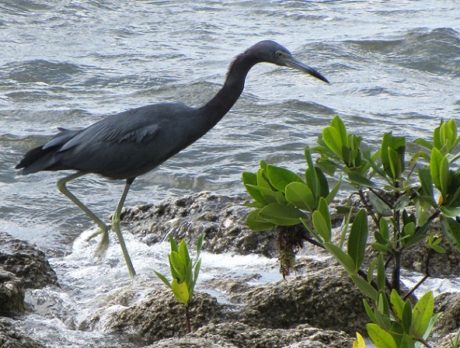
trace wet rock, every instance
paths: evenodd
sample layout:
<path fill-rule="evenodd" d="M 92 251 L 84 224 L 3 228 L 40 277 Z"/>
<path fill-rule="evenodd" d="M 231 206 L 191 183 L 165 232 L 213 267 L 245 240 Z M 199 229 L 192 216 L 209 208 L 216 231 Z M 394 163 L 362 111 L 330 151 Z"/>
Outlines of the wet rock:
<path fill-rule="evenodd" d="M 19 278 L 24 288 L 41 288 L 50 284 L 57 284 L 57 278 L 56 274 L 50 265 L 44 253 L 26 241 L 19 240 L 4 232 L 0 232 L 0 268 L 8 272 L 12 273 Z"/>
<path fill-rule="evenodd" d="M 218 337 L 233 345 L 233 347 L 271 347 L 275 348 L 288 347 L 329 348 L 350 347 L 352 343 L 352 338 L 343 332 L 317 329 L 308 325 L 300 325 L 287 329 L 278 329 L 254 327 L 240 322 L 228 322 L 217 324 L 210 324 L 199 329 L 193 333 L 194 336 L 207 337 Z"/>
<path fill-rule="evenodd" d="M 25 335 L 21 330 L 17 329 L 14 321 L 10 319 L 0 317 L 0 347 L 5 348 L 46 348 L 43 345 L 33 340 Z"/>
<path fill-rule="evenodd" d="M 434 334 L 434 338 L 438 337 L 441 338 L 445 336 L 450 333 L 456 332 L 460 327 L 460 293 L 445 293 L 436 297 L 435 302 L 435 312 L 442 312 L 442 314 L 435 325 Z"/>
<path fill-rule="evenodd" d="M 430 275 L 435 277 L 452 276 L 460 276 L 460 253 L 444 240 L 440 245 L 447 251 L 443 255 L 430 250 L 425 247 L 423 242 L 417 244 L 409 248 L 403 253 L 401 261 L 402 267 L 406 269 L 416 271 L 421 273 L 425 273 L 427 261 L 429 258 L 428 267 L 428 271 Z"/>
<path fill-rule="evenodd" d="M 25 308 L 24 301 L 24 290 L 21 283 L 20 279 L 14 276 L 15 275 L 10 272 L 3 271 L 0 265 L 0 315 L 5 316 L 11 316 L 23 312 Z"/>
<path fill-rule="evenodd" d="M 326 262 L 325 267 L 317 269 L 310 269 L 306 275 L 254 289 L 243 295 L 242 301 L 247 305 L 243 317 L 244 322 L 254 325 L 275 328 L 286 328 L 305 323 L 322 329 L 339 330 L 352 334 L 364 327 L 368 320 L 362 305 L 362 296 L 340 266 L 329 266 Z"/>
<path fill-rule="evenodd" d="M 244 206 L 245 200 L 241 197 L 231 197 L 219 195 L 208 192 L 202 192 L 181 198 L 167 200 L 158 205 L 150 205 L 123 210 L 122 218 L 123 224 L 134 234 L 138 236 L 149 245 L 164 240 L 170 234 L 177 239 L 186 239 L 188 243 L 193 243 L 202 232 L 205 236 L 203 249 L 217 253 L 232 251 L 243 254 L 255 253 L 274 258 L 277 254 L 275 232 L 254 233 L 246 225 L 245 220 L 250 208 Z"/>
<path fill-rule="evenodd" d="M 238 347 L 230 343 L 225 342 L 222 338 L 218 337 L 205 338 L 186 335 L 188 336 L 177 338 L 170 338 L 161 340 L 156 342 L 152 345 L 146 346 L 143 348 L 234 348 Z"/>
<path fill-rule="evenodd" d="M 150 344 L 161 339 L 186 335 L 185 328 L 185 311 L 184 306 L 176 301 L 169 289 L 161 288 L 153 290 L 151 294 L 140 303 L 135 304 L 123 310 L 112 314 L 106 325 L 110 331 L 124 333 L 129 332 L 130 340 L 132 341 Z M 190 305 L 190 313 L 192 330 L 202 326 L 214 320 L 222 315 L 222 306 L 218 304 L 216 299 L 207 294 L 201 293 L 195 293 L 192 303 Z"/>
<path fill-rule="evenodd" d="M 455 347 L 454 342 L 455 342 L 457 337 L 457 333 L 451 333 L 441 338 L 439 342 L 435 347 L 440 348 L 450 348 Z"/>

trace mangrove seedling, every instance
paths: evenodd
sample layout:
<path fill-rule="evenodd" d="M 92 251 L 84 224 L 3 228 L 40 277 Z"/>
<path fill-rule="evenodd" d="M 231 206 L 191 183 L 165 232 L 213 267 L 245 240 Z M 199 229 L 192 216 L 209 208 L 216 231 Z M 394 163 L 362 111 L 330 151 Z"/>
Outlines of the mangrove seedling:
<path fill-rule="evenodd" d="M 196 256 L 193 261 L 190 257 L 189 252 L 185 241 L 181 240 L 179 244 L 176 241 L 171 235 L 169 238 L 171 251 L 168 256 L 172 280 L 171 282 L 162 274 L 156 271 L 154 272 L 173 293 L 177 301 L 185 306 L 186 328 L 187 333 L 191 333 L 191 327 L 189 307 L 191 301 L 193 297 L 194 290 L 198 277 L 200 271 L 201 263 L 200 255 L 204 236 L 201 234 L 196 243 Z"/>

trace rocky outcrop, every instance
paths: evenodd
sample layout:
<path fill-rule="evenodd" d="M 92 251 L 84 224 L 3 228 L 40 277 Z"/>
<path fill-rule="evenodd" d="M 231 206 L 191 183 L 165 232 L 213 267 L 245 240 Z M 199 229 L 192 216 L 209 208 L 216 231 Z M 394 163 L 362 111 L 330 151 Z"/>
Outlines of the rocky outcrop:
<path fill-rule="evenodd" d="M 2 270 L 0 266 L 0 316 L 11 316 L 23 312 L 25 308 L 24 300 L 25 292 L 20 279 L 16 277 L 13 273 Z"/>
<path fill-rule="evenodd" d="M 0 232 L 0 315 L 14 315 L 23 312 L 25 308 L 24 299 L 24 290 L 27 288 L 40 288 L 50 284 L 57 284 L 57 276 L 50 266 L 44 253 L 25 241 L 19 240 L 4 232 Z"/>
<path fill-rule="evenodd" d="M 243 295 L 246 306 L 243 312 L 243 321 L 255 325 L 270 328 L 289 328 L 299 324 L 306 323 L 318 328 L 331 330 L 344 331 L 352 335 L 357 331 L 362 330 L 368 319 L 364 311 L 362 303 L 362 296 L 339 266 L 328 266 L 309 272 L 307 275 L 252 289 Z"/>
<path fill-rule="evenodd" d="M 39 343 L 28 337 L 20 330 L 15 327 L 16 326 L 14 320 L 8 318 L 4 318 L 0 317 L 0 347 L 5 348 L 44 348 L 46 347 Z"/>
<path fill-rule="evenodd" d="M 20 279 L 21 283 L 24 288 L 41 288 L 50 284 L 57 284 L 57 278 L 56 274 L 50 265 L 44 253 L 29 243 L 15 238 L 4 232 L 0 232 L 0 267 L 5 271 L 10 272 Z"/>
<path fill-rule="evenodd" d="M 183 336 L 186 334 L 185 329 L 185 309 L 183 305 L 178 303 L 168 289 L 162 287 L 153 290 L 147 297 L 140 302 L 120 311 L 113 313 L 105 325 L 110 331 L 124 333 L 129 332 L 130 340 L 135 342 L 150 343 L 166 338 Z M 223 316 L 222 306 L 218 304 L 216 299 L 205 293 L 196 293 L 190 306 L 191 325 L 193 330 L 203 326 L 212 321 Z"/>
<path fill-rule="evenodd" d="M 189 243 L 194 243 L 199 235 L 203 233 L 205 237 L 203 249 L 214 253 L 235 252 L 244 255 L 251 253 L 255 253 L 270 257 L 277 257 L 275 232 L 254 233 L 247 227 L 245 221 L 250 208 L 244 206 L 245 200 L 241 197 L 231 197 L 219 195 L 208 192 L 202 192 L 197 194 L 175 199 L 168 199 L 157 205 L 147 205 L 125 210 L 122 215 L 122 224 L 134 234 L 139 237 L 148 245 L 165 240 L 169 234 L 178 239 L 184 239 Z"/>

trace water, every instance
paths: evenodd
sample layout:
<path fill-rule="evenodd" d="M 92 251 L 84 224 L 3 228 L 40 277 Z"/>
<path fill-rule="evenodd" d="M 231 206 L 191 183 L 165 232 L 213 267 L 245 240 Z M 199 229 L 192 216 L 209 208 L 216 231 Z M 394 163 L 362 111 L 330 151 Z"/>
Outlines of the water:
<path fill-rule="evenodd" d="M 243 95 L 228 115 L 209 133 L 195 144 L 154 171 L 135 180 L 126 205 L 155 202 L 166 197 L 204 190 L 230 194 L 244 192 L 239 179 L 242 171 L 255 169 L 259 160 L 264 159 L 296 169 L 303 168 L 303 147 L 314 142 L 319 132 L 335 114 L 339 114 L 350 128 L 372 144 L 387 130 L 413 138 L 427 137 L 442 118 L 460 117 L 460 14 L 457 1 L 286 1 L 77 1 L 1 0 L 0 5 L 0 158 L 0 228 L 20 238 L 35 242 L 50 254 L 70 254 L 64 258 L 56 257 L 52 261 L 64 284 L 76 287 L 78 296 L 71 292 L 59 294 L 57 298 L 68 297 L 68 308 L 78 308 L 83 298 L 97 297 L 98 289 L 89 281 L 99 267 L 85 268 L 85 258 L 72 258 L 73 239 L 92 225 L 68 200 L 56 191 L 55 182 L 63 173 L 41 173 L 30 176 L 18 176 L 13 168 L 26 150 L 43 142 L 55 133 L 57 126 L 71 128 L 90 124 L 109 114 L 158 101 L 180 101 L 197 106 L 205 102 L 217 91 L 234 56 L 261 39 L 274 39 L 287 47 L 301 60 L 322 72 L 332 83 L 327 85 L 289 70 L 268 65 L 258 65 L 250 72 Z M 124 184 L 89 176 L 72 185 L 75 193 L 101 216 L 106 217 L 112 212 Z M 125 269 L 116 267 L 106 275 L 109 288 L 125 287 Z M 136 250 L 140 259 L 152 254 L 131 240 L 128 248 Z M 87 273 L 78 284 L 72 283 L 82 275 L 70 276 L 80 269 Z M 40 318 L 34 318 L 24 326 L 44 325 Z M 70 329 L 65 315 L 61 315 L 62 328 Z M 93 342 L 98 343 L 100 332 L 94 332 Z M 66 346 L 80 346 L 77 338 Z M 114 259 L 119 260 L 118 250 L 114 249 Z"/>

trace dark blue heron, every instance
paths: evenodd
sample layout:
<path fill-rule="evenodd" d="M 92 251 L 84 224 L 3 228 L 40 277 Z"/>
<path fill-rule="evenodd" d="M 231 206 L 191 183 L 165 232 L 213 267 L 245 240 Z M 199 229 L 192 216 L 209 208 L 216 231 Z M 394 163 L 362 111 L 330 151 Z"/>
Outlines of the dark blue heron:
<path fill-rule="evenodd" d="M 90 217 L 98 226 L 102 237 L 97 250 L 99 254 L 107 249 L 109 241 L 108 235 L 109 227 L 67 189 L 66 183 L 88 173 L 95 173 L 111 179 L 126 179 L 126 185 L 112 218 L 111 227 L 117 236 L 131 277 L 135 276 L 135 272 L 120 229 L 120 214 L 130 187 L 135 178 L 150 171 L 194 142 L 206 133 L 227 113 L 237 100 L 242 92 L 247 74 L 256 63 L 266 62 L 296 69 L 309 74 L 323 81 L 328 82 L 318 71 L 296 60 L 287 49 L 275 42 L 266 40 L 255 44 L 237 57 L 230 66 L 224 85 L 212 99 L 200 108 L 193 108 L 180 103 L 162 103 L 140 107 L 107 117 L 83 129 L 72 130 L 59 128 L 59 133 L 46 143 L 27 152 L 16 168 L 22 169 L 23 175 L 43 171 L 76 170 L 76 172 L 57 181 L 58 189 Z"/>

